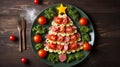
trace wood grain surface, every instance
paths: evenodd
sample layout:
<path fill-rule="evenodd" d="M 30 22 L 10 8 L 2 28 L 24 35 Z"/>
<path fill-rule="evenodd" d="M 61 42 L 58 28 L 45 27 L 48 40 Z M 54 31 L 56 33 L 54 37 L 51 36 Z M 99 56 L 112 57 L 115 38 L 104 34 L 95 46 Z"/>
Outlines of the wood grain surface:
<path fill-rule="evenodd" d="M 18 40 L 14 42 L 9 41 L 9 36 L 12 34 L 16 36 L 18 38 L 17 22 L 18 20 L 19 15 L 23 9 L 21 8 L 26 7 L 33 7 L 40 10 L 40 11 L 45 8 L 51 5 L 59 3 L 70 4 L 76 6 L 80 8 L 87 13 L 93 22 L 94 28 L 95 28 L 96 36 L 95 44 L 94 48 L 89 56 L 86 60 L 79 64 L 74 67 L 120 67 L 120 27 L 120 0 L 42 0 L 41 4 L 39 5 L 35 5 L 33 4 L 33 0 L 0 0 L 0 67 L 49 67 L 48 65 L 40 61 L 39 57 L 35 54 L 32 48 L 30 40 L 30 32 L 32 24 L 33 23 L 27 23 L 27 50 L 23 52 L 22 53 L 18 52 Z M 23 57 L 25 57 L 29 59 L 29 64 L 22 64 L 19 60 Z"/>

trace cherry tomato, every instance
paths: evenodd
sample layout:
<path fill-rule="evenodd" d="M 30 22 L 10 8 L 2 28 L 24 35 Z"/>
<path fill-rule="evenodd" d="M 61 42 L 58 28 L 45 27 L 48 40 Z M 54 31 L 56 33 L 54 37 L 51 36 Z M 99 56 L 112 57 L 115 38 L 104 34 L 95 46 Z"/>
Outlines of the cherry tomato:
<path fill-rule="evenodd" d="M 60 27 L 60 32 L 63 33 L 65 33 L 65 27 L 63 26 Z"/>
<path fill-rule="evenodd" d="M 46 23 L 46 18 L 42 16 L 41 15 L 38 19 L 38 23 L 41 25 L 47 24 Z"/>
<path fill-rule="evenodd" d="M 61 23 L 66 24 L 68 23 L 68 17 L 64 18 L 63 17 L 63 22 Z"/>
<path fill-rule="evenodd" d="M 27 64 L 27 59 L 25 58 L 21 58 L 21 62 L 25 64 L 26 62 Z"/>
<path fill-rule="evenodd" d="M 69 48 L 73 50 L 76 50 L 78 47 L 78 45 L 74 43 L 73 43 L 69 45 Z"/>
<path fill-rule="evenodd" d="M 14 35 L 10 35 L 9 38 L 9 40 L 14 41 L 15 41 L 15 36 Z"/>
<path fill-rule="evenodd" d="M 55 23 L 60 24 L 62 23 L 63 19 L 58 17 L 55 17 L 54 20 Z"/>
<path fill-rule="evenodd" d="M 59 45 L 58 43 L 57 48 L 59 50 L 61 50 L 65 47 L 63 45 Z"/>
<path fill-rule="evenodd" d="M 72 41 L 76 41 L 77 37 L 75 35 L 71 35 L 70 38 Z"/>
<path fill-rule="evenodd" d="M 84 43 L 83 46 L 83 50 L 88 51 L 91 49 L 91 45 L 88 43 Z"/>
<path fill-rule="evenodd" d="M 41 2 L 38 0 L 34 0 L 34 4 L 39 4 Z"/>
<path fill-rule="evenodd" d="M 57 40 L 57 36 L 52 34 L 50 34 L 49 36 L 48 34 L 48 39 L 52 40 L 53 41 Z"/>
<path fill-rule="evenodd" d="M 71 39 L 70 44 L 74 44 L 72 43 L 76 44 L 76 41 L 72 40 Z"/>
<path fill-rule="evenodd" d="M 36 34 L 33 39 L 34 41 L 34 42 L 38 43 L 42 41 L 42 37 L 40 35 Z"/>
<path fill-rule="evenodd" d="M 64 37 L 62 36 L 58 36 L 57 41 L 62 42 L 64 41 Z"/>
<path fill-rule="evenodd" d="M 47 54 L 47 52 L 43 49 L 42 49 L 38 51 L 38 56 L 42 58 L 45 58 Z"/>
<path fill-rule="evenodd" d="M 57 44 L 50 44 L 47 46 L 51 49 L 55 50 L 57 46 L 55 45 Z"/>
<path fill-rule="evenodd" d="M 81 23 L 79 24 L 83 26 L 87 25 L 88 21 L 86 18 L 80 18 L 79 23 Z"/>
<path fill-rule="evenodd" d="M 73 31 L 72 27 L 71 26 L 67 26 L 66 29 L 66 33 L 72 33 Z"/>

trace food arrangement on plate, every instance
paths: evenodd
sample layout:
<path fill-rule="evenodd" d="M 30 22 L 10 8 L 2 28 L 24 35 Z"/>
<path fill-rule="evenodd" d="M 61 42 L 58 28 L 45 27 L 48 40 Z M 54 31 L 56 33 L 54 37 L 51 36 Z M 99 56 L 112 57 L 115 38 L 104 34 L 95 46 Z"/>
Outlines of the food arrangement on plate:
<path fill-rule="evenodd" d="M 59 64 L 63 65 L 70 66 L 74 65 L 84 60 L 88 55 L 89 54 L 92 47 L 94 43 L 94 32 L 93 27 L 90 20 L 86 14 L 81 10 L 73 6 L 69 5 L 57 4 L 57 5 L 50 7 L 41 12 L 39 16 L 36 19 L 32 27 L 31 34 L 31 39 L 33 48 L 38 55 L 41 59 L 42 60 L 47 63 L 53 66 L 59 65 Z"/>

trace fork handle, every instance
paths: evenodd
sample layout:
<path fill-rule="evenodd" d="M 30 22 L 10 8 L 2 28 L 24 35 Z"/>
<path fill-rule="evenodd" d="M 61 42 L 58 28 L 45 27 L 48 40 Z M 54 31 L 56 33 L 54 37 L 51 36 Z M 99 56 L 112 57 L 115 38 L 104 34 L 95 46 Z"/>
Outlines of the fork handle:
<path fill-rule="evenodd" d="M 22 33 L 23 45 L 23 50 L 26 50 L 26 40 L 25 36 L 26 38 L 25 30 L 23 30 Z"/>
<path fill-rule="evenodd" d="M 22 31 L 20 29 L 19 34 L 19 47 L 18 48 L 21 53 L 22 51 L 22 32 L 21 34 Z"/>

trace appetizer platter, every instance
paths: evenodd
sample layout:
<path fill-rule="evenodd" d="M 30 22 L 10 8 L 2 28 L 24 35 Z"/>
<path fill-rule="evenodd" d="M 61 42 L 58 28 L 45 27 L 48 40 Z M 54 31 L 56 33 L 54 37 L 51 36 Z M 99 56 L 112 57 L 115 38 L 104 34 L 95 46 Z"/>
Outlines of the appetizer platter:
<path fill-rule="evenodd" d="M 67 67 L 75 65 L 83 61 L 89 54 L 94 44 L 94 42 L 95 36 L 93 27 L 92 23 L 87 15 L 80 9 L 74 6 L 66 4 L 57 4 L 47 8 L 41 12 L 35 20 L 31 29 L 31 40 L 32 46 L 35 52 L 40 58 L 40 60 L 52 66 L 59 67 L 64 66 L 62 67 Z"/>

